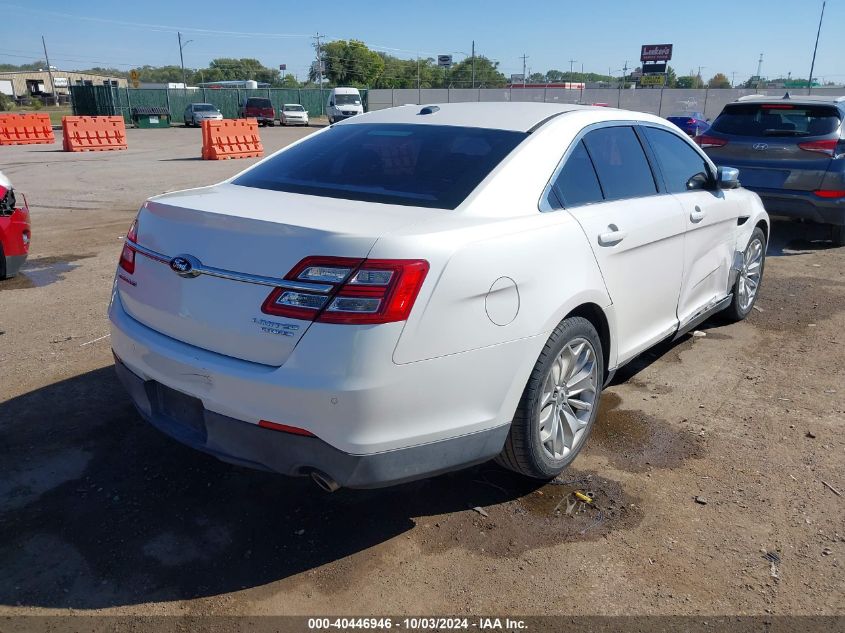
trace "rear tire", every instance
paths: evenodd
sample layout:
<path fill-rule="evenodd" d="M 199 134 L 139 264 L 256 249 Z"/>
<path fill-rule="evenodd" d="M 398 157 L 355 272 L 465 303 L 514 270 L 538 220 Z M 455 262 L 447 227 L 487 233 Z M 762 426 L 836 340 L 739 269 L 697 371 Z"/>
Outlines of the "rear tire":
<path fill-rule="evenodd" d="M 555 477 L 575 459 L 586 442 L 596 419 L 604 374 L 602 346 L 597 331 L 589 321 L 581 317 L 570 317 L 560 323 L 549 338 L 536 363 L 521 398 L 502 452 L 495 460 L 503 466 L 527 477 L 547 480 Z"/>
<path fill-rule="evenodd" d="M 755 227 L 745 251 L 743 268 L 739 273 L 733 288 L 733 297 L 730 305 L 723 311 L 722 316 L 730 322 L 737 322 L 745 319 L 753 308 L 759 295 L 759 287 L 762 281 L 765 263 L 766 243 L 766 237 L 761 227 Z"/>
<path fill-rule="evenodd" d="M 7 278 L 6 273 L 7 269 L 6 264 L 6 260 L 2 245 L 0 243 L 0 280 L 3 280 Z"/>
<path fill-rule="evenodd" d="M 832 228 L 832 240 L 834 245 L 840 247 L 845 245 L 845 225 L 838 226 L 834 225 L 830 228 Z"/>

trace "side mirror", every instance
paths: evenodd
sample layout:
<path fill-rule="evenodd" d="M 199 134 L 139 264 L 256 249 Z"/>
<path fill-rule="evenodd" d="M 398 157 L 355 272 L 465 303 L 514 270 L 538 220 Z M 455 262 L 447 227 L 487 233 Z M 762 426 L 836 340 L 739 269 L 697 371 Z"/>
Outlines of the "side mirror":
<path fill-rule="evenodd" d="M 739 176 L 739 170 L 735 168 L 720 166 L 717 170 L 717 185 L 719 189 L 734 189 L 740 187 Z"/>
<path fill-rule="evenodd" d="M 335 104 L 333 100 L 332 99 L 329 103 L 330 108 L 331 107 L 334 107 Z"/>

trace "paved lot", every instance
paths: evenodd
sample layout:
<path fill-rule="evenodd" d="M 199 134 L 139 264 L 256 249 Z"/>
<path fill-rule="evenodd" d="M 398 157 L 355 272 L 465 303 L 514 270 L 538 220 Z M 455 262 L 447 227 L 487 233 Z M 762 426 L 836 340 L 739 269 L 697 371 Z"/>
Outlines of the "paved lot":
<path fill-rule="evenodd" d="M 20 278 L 0 284 L 0 614 L 63 613 L 70 609 L 139 614 L 469 613 L 574 614 L 845 614 L 845 500 L 823 485 L 822 480 L 845 494 L 845 249 L 832 249 L 821 233 L 799 225 L 776 223 L 759 306 L 747 322 L 735 325 L 705 324 L 706 336 L 664 345 L 624 369 L 604 395 L 602 413 L 586 451 L 557 483 L 538 487 L 491 465 L 383 491 L 322 493 L 312 484 L 232 467 L 178 445 L 139 420 L 114 377 L 105 311 L 122 237 L 143 198 L 155 193 L 216 182 L 252 161 L 200 161 L 200 130 L 129 130 L 126 152 L 65 154 L 56 146 L 0 147 L 0 167 L 27 196 L 33 211 L 33 252 Z M 565 498 L 574 489 L 595 492 L 599 508 L 567 516 Z M 308 131 L 276 128 L 260 131 L 266 150 L 280 148 Z"/>

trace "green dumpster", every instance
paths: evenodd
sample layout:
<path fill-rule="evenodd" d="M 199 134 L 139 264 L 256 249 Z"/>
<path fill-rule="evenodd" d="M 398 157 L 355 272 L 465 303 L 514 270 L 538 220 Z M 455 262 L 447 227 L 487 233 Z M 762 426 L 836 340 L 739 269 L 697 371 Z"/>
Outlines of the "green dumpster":
<path fill-rule="evenodd" d="M 133 107 L 131 111 L 131 116 L 133 123 L 136 128 L 166 128 L 170 127 L 170 113 L 167 108 L 158 106 L 140 106 L 138 107 Z"/>

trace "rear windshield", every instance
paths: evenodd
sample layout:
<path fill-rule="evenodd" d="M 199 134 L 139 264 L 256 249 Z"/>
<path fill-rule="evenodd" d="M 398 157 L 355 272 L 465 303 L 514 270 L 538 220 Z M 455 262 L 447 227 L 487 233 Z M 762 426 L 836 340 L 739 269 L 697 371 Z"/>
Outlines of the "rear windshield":
<path fill-rule="evenodd" d="M 246 105 L 247 107 L 262 108 L 271 108 L 272 106 L 270 99 L 262 98 L 248 98 Z"/>
<path fill-rule="evenodd" d="M 193 109 L 199 112 L 212 111 L 216 111 L 215 105 L 207 104 L 194 104 Z"/>
<path fill-rule="evenodd" d="M 451 126 L 400 124 L 356 124 L 334 126 L 256 166 L 233 181 L 237 185 L 311 195 L 383 203 L 446 209 L 455 209 L 527 134 L 520 132 Z"/>
<path fill-rule="evenodd" d="M 297 111 L 304 111 L 304 107 L 300 105 L 285 105 L 284 107 L 284 111 L 288 111 L 292 112 Z"/>
<path fill-rule="evenodd" d="M 712 129 L 718 132 L 740 136 L 819 136 L 831 134 L 840 126 L 839 112 L 835 107 L 822 105 L 760 104 L 728 104 L 712 125 Z"/>

